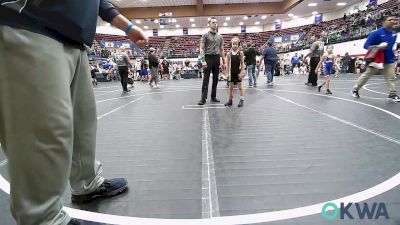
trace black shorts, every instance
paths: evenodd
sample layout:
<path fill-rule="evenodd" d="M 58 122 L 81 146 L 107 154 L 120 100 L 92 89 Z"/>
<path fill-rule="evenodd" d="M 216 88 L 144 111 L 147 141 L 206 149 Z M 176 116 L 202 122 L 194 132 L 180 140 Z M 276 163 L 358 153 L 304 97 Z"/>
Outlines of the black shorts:
<path fill-rule="evenodd" d="M 241 82 L 242 81 L 239 76 L 239 74 L 231 74 L 231 76 L 229 82 L 234 82 L 235 86 L 238 82 Z"/>

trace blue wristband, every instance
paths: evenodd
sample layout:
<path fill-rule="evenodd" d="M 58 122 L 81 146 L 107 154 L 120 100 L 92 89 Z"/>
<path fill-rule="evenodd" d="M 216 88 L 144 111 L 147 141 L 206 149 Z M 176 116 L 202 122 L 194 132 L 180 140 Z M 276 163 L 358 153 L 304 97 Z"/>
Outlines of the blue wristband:
<path fill-rule="evenodd" d="M 131 23 L 129 23 L 125 30 L 125 31 L 126 36 L 131 29 L 132 29 L 134 25 Z"/>

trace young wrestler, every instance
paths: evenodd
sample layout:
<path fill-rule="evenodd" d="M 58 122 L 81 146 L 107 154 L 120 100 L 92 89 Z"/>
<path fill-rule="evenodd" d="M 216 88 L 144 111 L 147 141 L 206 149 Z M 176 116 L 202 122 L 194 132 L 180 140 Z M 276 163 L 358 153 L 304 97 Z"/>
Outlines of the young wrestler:
<path fill-rule="evenodd" d="M 239 107 L 243 107 L 244 98 L 243 97 L 242 79 L 245 75 L 244 54 L 239 48 L 239 43 L 240 43 L 239 39 L 235 37 L 231 41 L 231 46 L 232 44 L 231 50 L 228 52 L 227 57 L 227 63 L 228 67 L 227 71 L 227 75 L 229 83 L 229 99 L 227 103 L 224 105 L 229 107 L 232 106 L 233 102 L 233 91 L 234 85 L 238 84 L 237 85 L 239 89 L 240 95 L 240 100 L 238 106 Z"/>
<path fill-rule="evenodd" d="M 329 77 L 333 74 L 333 70 L 335 66 L 335 70 L 337 74 L 339 70 L 339 66 L 336 63 L 336 57 L 333 53 L 333 46 L 331 46 L 333 45 L 327 46 L 327 51 L 322 57 L 315 70 L 315 73 L 318 74 L 322 65 L 324 64 L 324 82 L 320 85 L 318 87 L 318 91 L 320 92 L 322 87 L 326 84 L 327 88 L 326 90 L 326 94 L 332 94 L 332 93 L 329 88 L 330 88 L 330 84 L 331 78 Z"/>

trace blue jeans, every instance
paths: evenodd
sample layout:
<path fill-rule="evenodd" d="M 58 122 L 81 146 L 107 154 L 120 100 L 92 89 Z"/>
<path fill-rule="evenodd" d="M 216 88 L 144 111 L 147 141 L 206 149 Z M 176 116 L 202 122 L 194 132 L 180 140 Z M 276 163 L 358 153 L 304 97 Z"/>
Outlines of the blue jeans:
<path fill-rule="evenodd" d="M 348 71 L 348 69 L 349 65 L 347 64 L 343 64 L 341 69 L 341 73 L 347 73 Z"/>
<path fill-rule="evenodd" d="M 265 72 L 267 79 L 268 80 L 266 81 L 273 82 L 273 77 L 275 69 L 275 64 L 265 64 Z"/>
<path fill-rule="evenodd" d="M 249 78 L 249 84 L 250 86 L 254 84 L 256 87 L 257 83 L 255 71 L 255 66 L 253 65 L 248 65 L 247 68 L 247 74 Z"/>

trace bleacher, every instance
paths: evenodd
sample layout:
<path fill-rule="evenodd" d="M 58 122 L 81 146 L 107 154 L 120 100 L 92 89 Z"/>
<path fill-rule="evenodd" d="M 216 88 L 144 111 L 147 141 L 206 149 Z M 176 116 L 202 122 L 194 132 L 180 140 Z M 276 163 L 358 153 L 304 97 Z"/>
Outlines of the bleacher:
<path fill-rule="evenodd" d="M 289 48 L 284 47 L 282 52 L 297 50 L 299 47 L 306 48 L 310 45 L 311 36 L 318 34 L 322 34 L 326 35 L 326 41 L 329 42 L 329 34 L 337 32 L 339 37 L 341 32 L 345 32 L 348 38 L 338 38 L 338 41 L 347 41 L 365 36 L 368 32 L 363 32 L 356 30 L 361 34 L 354 34 L 354 30 L 359 29 L 358 21 L 367 15 L 371 15 L 379 26 L 379 15 L 390 10 L 397 10 L 399 13 L 400 6 L 397 0 L 390 0 L 376 7 L 348 16 L 347 18 L 340 18 L 315 24 L 312 24 L 273 31 L 269 31 L 256 33 L 245 33 L 223 34 L 225 43 L 223 48 L 227 52 L 230 48 L 230 40 L 234 37 L 238 37 L 245 45 L 251 42 L 256 44 L 256 48 L 260 48 L 264 46 L 267 41 L 273 36 L 277 37 L 287 35 L 305 33 L 304 40 L 299 41 L 300 46 L 290 43 L 290 45 L 295 46 L 296 49 Z M 201 35 L 183 35 L 185 36 L 165 37 L 149 37 L 149 43 L 145 50 L 146 52 L 148 47 L 153 47 L 160 50 L 162 55 L 172 57 L 196 57 L 199 51 L 198 49 Z M 96 34 L 95 38 L 98 43 L 102 41 L 128 41 L 128 37 L 124 36 L 104 34 Z M 169 41 L 165 47 L 164 44 L 168 38 Z M 167 49 L 168 52 L 161 52 Z"/>
<path fill-rule="evenodd" d="M 192 52 L 198 52 L 199 45 L 201 37 L 200 35 L 184 35 L 186 36 L 181 36 L 171 37 L 170 48 L 174 50 L 172 55 L 178 56 L 182 56 L 182 57 L 191 55 Z"/>

